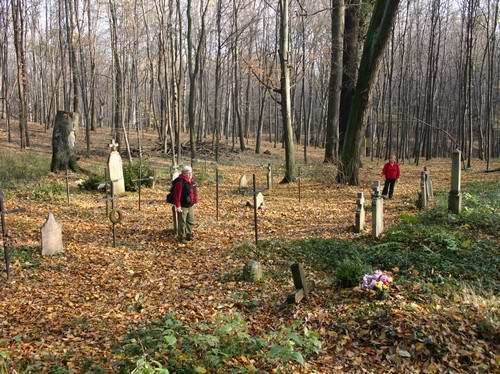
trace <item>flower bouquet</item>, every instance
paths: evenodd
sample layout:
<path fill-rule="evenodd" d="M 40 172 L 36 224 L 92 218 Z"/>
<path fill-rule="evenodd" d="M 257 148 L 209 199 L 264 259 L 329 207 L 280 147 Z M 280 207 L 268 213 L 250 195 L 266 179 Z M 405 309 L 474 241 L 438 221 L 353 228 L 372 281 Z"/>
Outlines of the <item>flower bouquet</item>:
<path fill-rule="evenodd" d="M 374 290 L 376 293 L 379 299 L 383 299 L 387 298 L 388 294 L 388 290 L 393 280 L 391 274 L 378 270 L 377 270 L 372 274 L 365 274 L 363 278 L 362 287 L 364 289 Z"/>

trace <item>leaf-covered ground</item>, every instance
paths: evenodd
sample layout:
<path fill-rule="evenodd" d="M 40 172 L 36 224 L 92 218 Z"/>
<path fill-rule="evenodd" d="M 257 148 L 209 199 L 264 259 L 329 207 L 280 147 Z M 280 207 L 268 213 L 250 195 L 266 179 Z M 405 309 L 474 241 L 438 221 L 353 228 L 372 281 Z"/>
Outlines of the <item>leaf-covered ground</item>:
<path fill-rule="evenodd" d="M 492 372 L 498 369 L 498 334 L 491 336 L 491 320 L 498 323 L 498 284 L 483 291 L 470 287 L 451 287 L 448 282 L 418 282 L 419 269 L 409 269 L 405 274 L 416 272 L 410 281 L 397 282 L 389 300 L 377 301 L 358 288 L 343 290 L 335 286 L 334 273 L 323 265 L 333 256 L 320 254 L 312 260 L 290 242 L 304 239 L 335 239 L 352 242 L 366 236 L 352 233 L 356 192 L 363 191 L 369 198 L 371 180 L 377 180 L 382 163 L 366 160 L 362 172 L 362 185 L 358 187 L 335 185 L 332 168 L 321 165 L 321 150 L 311 149 L 311 165 L 302 167 L 302 200 L 298 202 L 298 184 L 278 185 L 281 150 L 266 144 L 272 155 L 255 156 L 252 151 L 227 154 L 219 167 L 221 177 L 219 223 L 215 218 L 214 164 L 200 160 L 194 171 L 205 179 L 199 190 L 201 201 L 197 208 L 196 240 L 188 245 L 179 245 L 173 236 L 170 209 L 165 203 L 169 161 L 152 153 L 150 161 L 163 179 L 152 189 L 144 189 L 142 211 L 137 208 L 137 193 L 129 193 L 117 203 L 124 214 L 123 223 L 117 227 L 117 248 L 112 247 L 110 225 L 105 215 L 104 194 L 79 191 L 75 184 L 83 175 L 71 175 L 71 201 L 67 206 L 63 175 L 49 175 L 33 181 L 12 184 L 6 188 L 7 209 L 22 208 L 26 211 L 6 217 L 14 252 L 11 280 L 0 287 L 0 352 L 8 353 L 10 368 L 32 372 L 64 369 L 76 372 L 118 371 L 119 363 L 126 358 L 120 347 L 127 333 L 172 313 L 185 326 L 215 323 L 222 317 L 238 314 L 245 321 L 250 335 L 264 337 L 296 323 L 318 332 L 322 343 L 321 354 L 309 354 L 303 365 L 294 360 L 287 364 L 269 357 L 239 355 L 226 362 L 218 371 L 227 373 L 230 369 L 271 371 L 280 365 L 283 372 L 443 372 Z M 259 212 L 259 236 L 265 243 L 257 249 L 241 243 L 253 240 L 253 210 L 244 206 L 252 197 L 236 193 L 239 175 L 256 173 L 259 187 L 265 187 L 265 168 L 269 161 L 275 165 L 274 189 L 264 192 L 266 208 Z M 385 204 L 386 226 L 398 225 L 401 215 L 416 214 L 415 204 L 421 166 L 402 165 L 402 178 L 396 189 L 396 198 Z M 42 258 L 39 254 L 39 228 L 50 210 L 63 225 L 66 254 L 53 258 Z M 304 259 L 308 276 L 315 280 L 316 286 L 311 298 L 297 306 L 284 305 L 287 295 L 293 288 L 288 267 L 297 258 Z M 255 284 L 240 281 L 238 275 L 248 258 L 257 258 L 265 265 L 265 281 Z M 31 158 L 44 166 L 50 154 L 49 134 L 35 126 Z M 436 190 L 449 187 L 450 160 L 434 160 L 428 163 Z M 107 138 L 103 131 L 98 138 L 102 155 L 79 161 L 84 168 L 100 172 L 104 168 Z M 472 169 L 463 173 L 463 181 L 499 181 L 498 173 L 483 174 L 484 163 L 475 162 Z M 458 231 L 470 230 L 470 241 L 498 240 L 498 233 L 481 229 L 469 230 L 471 224 L 452 228 Z M 7 144 L 5 131 L 0 130 L 0 159 L 22 157 L 15 146 Z"/>

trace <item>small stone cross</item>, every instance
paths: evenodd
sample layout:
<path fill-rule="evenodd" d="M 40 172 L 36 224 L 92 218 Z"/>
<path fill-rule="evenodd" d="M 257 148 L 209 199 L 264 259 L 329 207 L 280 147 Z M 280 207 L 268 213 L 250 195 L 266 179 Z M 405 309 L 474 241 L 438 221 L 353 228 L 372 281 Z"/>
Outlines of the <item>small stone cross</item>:
<path fill-rule="evenodd" d="M 112 142 L 108 145 L 112 150 L 113 151 L 117 151 L 117 147 L 120 145 L 117 143 L 116 143 L 115 139 L 112 139 Z"/>

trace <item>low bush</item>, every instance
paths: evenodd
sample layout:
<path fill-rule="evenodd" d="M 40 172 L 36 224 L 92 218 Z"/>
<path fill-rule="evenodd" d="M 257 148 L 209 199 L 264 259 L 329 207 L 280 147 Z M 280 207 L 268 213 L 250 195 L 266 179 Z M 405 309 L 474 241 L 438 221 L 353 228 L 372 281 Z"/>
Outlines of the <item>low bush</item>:
<path fill-rule="evenodd" d="M 0 189 L 11 188 L 21 183 L 26 183 L 39 180 L 50 172 L 50 159 L 44 155 L 40 155 L 30 151 L 19 153 L 4 150 L 0 152 Z"/>
<path fill-rule="evenodd" d="M 342 288 L 350 288 L 359 285 L 363 275 L 367 273 L 371 270 L 370 267 L 359 258 L 355 258 L 351 259 L 346 259 L 341 262 L 335 270 L 335 274 L 337 285 Z"/>
<path fill-rule="evenodd" d="M 95 175 L 91 175 L 79 185 L 79 188 L 84 190 L 91 191 L 97 191 L 100 184 L 104 183 L 104 178 L 100 176 L 93 174 Z"/>

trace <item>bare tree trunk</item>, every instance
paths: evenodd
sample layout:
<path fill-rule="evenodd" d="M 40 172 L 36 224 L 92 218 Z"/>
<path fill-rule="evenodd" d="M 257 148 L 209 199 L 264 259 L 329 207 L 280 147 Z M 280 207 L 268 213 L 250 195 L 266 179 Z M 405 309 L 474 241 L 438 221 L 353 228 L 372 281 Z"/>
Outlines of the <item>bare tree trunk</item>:
<path fill-rule="evenodd" d="M 16 53 L 17 71 L 17 80 L 19 103 L 19 119 L 20 141 L 21 150 L 29 147 L 28 125 L 27 118 L 27 104 L 26 100 L 27 88 L 27 77 L 25 51 L 25 46 L 24 37 L 25 33 L 24 26 L 24 12 L 22 0 L 11 0 L 14 37 L 14 44 Z"/>
<path fill-rule="evenodd" d="M 291 103 L 290 84 L 289 47 L 289 0 L 280 0 L 279 6 L 280 12 L 279 55 L 280 59 L 281 79 L 281 111 L 284 135 L 285 151 L 285 176 L 281 183 L 288 183 L 295 180 L 295 154 L 293 134 L 292 117 Z"/>
<path fill-rule="evenodd" d="M 339 143 L 339 120 L 340 100 L 342 80 L 343 42 L 344 24 L 344 13 L 345 9 L 343 0 L 332 0 L 331 23 L 332 27 L 331 64 L 328 103 L 328 108 L 325 156 L 324 162 L 334 162 L 338 155 Z"/>

